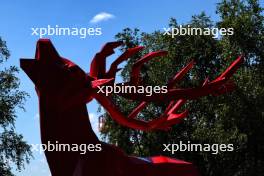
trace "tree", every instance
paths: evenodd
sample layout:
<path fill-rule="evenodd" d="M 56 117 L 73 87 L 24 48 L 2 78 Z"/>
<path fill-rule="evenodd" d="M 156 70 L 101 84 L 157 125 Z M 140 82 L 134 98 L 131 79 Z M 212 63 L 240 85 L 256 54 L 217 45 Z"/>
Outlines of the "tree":
<path fill-rule="evenodd" d="M 19 90 L 19 79 L 14 75 L 18 72 L 18 68 L 14 66 L 10 66 L 9 68 L 1 68 L 0 71 L 0 176 L 13 176 L 11 169 L 11 164 L 15 164 L 18 170 L 22 169 L 24 165 L 24 162 L 28 162 L 31 156 L 31 152 L 30 147 L 23 139 L 22 135 L 16 133 L 15 130 L 16 108 L 23 108 L 23 103 L 27 94 L 24 92 Z M 2 64 L 9 58 L 10 54 L 5 42 L 0 36 L 0 64 Z"/>
<path fill-rule="evenodd" d="M 144 66 L 141 71 L 145 85 L 165 85 L 170 78 L 192 58 L 196 58 L 196 66 L 178 86 L 185 87 L 199 86 L 208 75 L 211 81 L 238 56 L 244 53 L 245 59 L 245 63 L 235 76 L 234 80 L 238 86 L 234 92 L 217 97 L 208 96 L 188 103 L 184 106 L 190 110 L 190 114 L 182 123 L 175 125 L 171 131 L 167 132 L 155 132 L 147 133 L 125 128 L 112 121 L 106 112 L 104 115 L 106 121 L 102 133 L 106 140 L 119 146 L 128 153 L 143 156 L 164 154 L 186 160 L 192 162 L 198 166 L 202 175 L 215 176 L 225 175 L 226 176 L 249 176 L 262 175 L 264 159 L 263 155 L 264 151 L 263 129 L 264 125 L 263 113 L 264 87 L 263 89 L 264 27 L 262 9 L 256 0 L 239 1 L 239 0 L 224 0 L 217 5 L 217 12 L 221 19 L 216 23 L 212 22 L 208 16 L 204 13 L 193 16 L 191 21 L 185 25 L 189 25 L 193 27 L 215 27 L 234 28 L 234 35 L 230 36 L 225 36 L 215 39 L 210 36 L 176 36 L 172 38 L 169 36 L 163 35 L 163 31 L 155 31 L 150 34 L 127 28 L 116 35 L 116 39 L 125 41 L 125 45 L 121 50 L 133 47 L 137 45 L 141 45 L 145 46 L 145 50 L 128 61 L 120 75 L 125 81 L 129 79 L 131 67 L 135 60 L 146 53 L 156 50 L 167 50 L 170 54 L 159 61 L 160 57 L 153 60 Z M 207 143 L 212 144 L 216 143 L 233 144 L 235 150 L 232 152 L 221 152 L 216 155 L 209 152 L 176 152 L 176 154 L 166 153 L 162 152 L 162 144 L 173 143 L 179 143 L 179 141 L 201 144 Z M 151 103 L 138 117 L 147 120 L 159 115 L 164 111 L 166 104 Z M 137 102 L 129 102 L 120 97 L 113 96 L 114 102 L 119 105 L 124 114 L 128 114 L 135 106 Z M 176 19 L 171 19 L 169 23 L 169 27 L 179 27 Z"/>

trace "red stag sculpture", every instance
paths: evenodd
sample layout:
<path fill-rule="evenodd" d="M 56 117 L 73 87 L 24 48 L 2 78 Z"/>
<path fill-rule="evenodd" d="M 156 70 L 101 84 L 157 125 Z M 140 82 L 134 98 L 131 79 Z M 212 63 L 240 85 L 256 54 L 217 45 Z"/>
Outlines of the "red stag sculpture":
<path fill-rule="evenodd" d="M 113 85 L 116 73 L 119 70 L 118 65 L 136 53 L 143 49 L 143 47 L 137 47 L 129 49 L 113 62 L 108 72 L 106 69 L 106 57 L 114 53 L 114 49 L 122 44 L 122 42 L 111 42 L 106 44 L 99 53 L 97 53 L 92 61 L 89 74 L 87 74 L 79 67 L 71 61 L 60 56 L 49 39 L 40 39 L 37 43 L 35 59 L 20 59 L 21 67 L 34 83 L 39 100 L 41 133 L 41 139 L 43 144 L 53 143 L 70 144 L 101 144 L 101 152 L 88 152 L 85 154 L 81 154 L 77 151 L 66 152 L 52 151 L 45 151 L 45 153 L 50 170 L 53 176 L 106 176 L 104 175 L 114 176 L 194 176 L 198 175 L 196 168 L 190 163 L 162 156 L 143 158 L 128 156 L 116 147 L 102 142 L 95 135 L 91 127 L 86 106 L 86 104 L 94 98 L 105 108 L 113 119 L 122 125 L 135 129 L 148 131 L 153 130 L 168 129 L 173 125 L 180 122 L 189 113 L 186 111 L 176 114 L 180 107 L 189 99 L 194 99 L 211 94 L 219 95 L 234 90 L 234 83 L 229 79 L 235 72 L 243 61 L 242 56 L 235 60 L 226 71 L 221 74 L 218 78 L 212 81 L 205 80 L 204 84 L 200 87 L 196 88 L 182 89 L 175 89 L 174 84 L 182 79 L 185 74 L 193 67 L 194 62 L 192 61 L 178 73 L 175 76 L 168 84 L 168 92 L 165 94 L 156 94 L 152 96 L 148 96 L 145 94 L 119 94 L 127 99 L 138 100 L 142 102 L 131 113 L 128 117 L 125 117 L 113 103 L 110 98 L 101 93 L 97 93 L 98 86 L 107 85 Z M 166 99 L 171 101 L 169 105 L 162 116 L 149 122 L 137 119 L 137 115 L 149 102 L 156 101 L 165 101 Z M 141 81 L 140 74 L 140 67 L 154 57 L 167 55 L 165 51 L 158 51 L 149 53 L 135 63 L 132 68 L 131 79 L 126 85 L 139 85 Z"/>

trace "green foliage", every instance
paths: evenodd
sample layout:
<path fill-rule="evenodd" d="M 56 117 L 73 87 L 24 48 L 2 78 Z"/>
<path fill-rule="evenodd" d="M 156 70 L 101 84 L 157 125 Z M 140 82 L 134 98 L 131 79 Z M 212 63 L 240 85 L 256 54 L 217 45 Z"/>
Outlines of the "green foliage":
<path fill-rule="evenodd" d="M 23 139 L 22 135 L 20 135 L 15 132 L 15 128 L 14 124 L 15 122 L 16 116 L 15 112 L 17 107 L 23 109 L 23 103 L 27 94 L 24 92 L 19 90 L 19 79 L 14 75 L 18 72 L 18 68 L 14 66 L 10 66 L 9 68 L 1 68 L 0 73 L 0 176 L 11 176 L 13 175 L 11 171 L 11 165 L 16 165 L 18 170 L 22 169 L 24 165 L 24 162 L 29 162 L 31 155 L 30 147 Z M 5 42 L 0 38 L 0 63 L 1 63 L 8 59 L 10 55 Z"/>
<path fill-rule="evenodd" d="M 143 66 L 141 73 L 145 85 L 165 85 L 169 79 L 191 59 L 195 59 L 197 66 L 176 86 L 183 87 L 200 86 L 207 75 L 211 81 L 220 73 L 239 55 L 244 54 L 245 62 L 234 77 L 237 87 L 236 91 L 217 97 L 208 96 L 194 101 L 189 101 L 184 108 L 190 109 L 190 114 L 182 123 L 175 125 L 169 132 L 145 132 L 137 131 L 120 126 L 105 113 L 106 122 L 102 132 L 106 140 L 119 146 L 130 154 L 144 156 L 157 155 L 161 154 L 186 160 L 192 162 L 200 169 L 201 175 L 210 176 L 258 176 L 263 175 L 264 169 L 264 111 L 263 65 L 264 53 L 264 18 L 262 9 L 256 0 L 224 0 L 217 5 L 217 12 L 221 19 L 217 23 L 213 23 L 203 11 L 200 15 L 193 16 L 191 21 L 185 25 L 196 27 L 203 27 L 234 28 L 234 35 L 215 39 L 210 36 L 177 36 L 173 38 L 163 34 L 163 30 L 150 33 L 141 32 L 137 29 L 125 29 L 116 35 L 116 39 L 125 41 L 125 45 L 121 51 L 139 45 L 145 46 L 145 50 L 129 60 L 125 66 L 121 74 L 125 82 L 129 79 L 132 64 L 139 58 L 150 51 L 165 50 L 169 52 L 168 56 L 161 58 L 156 58 Z M 234 144 L 234 152 L 221 152 L 216 155 L 206 152 L 178 152 L 174 154 L 163 152 L 162 144 L 173 143 L 179 143 L 179 141 L 191 141 L 191 143 L 213 143 Z M 168 103 L 152 103 L 140 113 L 139 118 L 146 120 L 153 119 L 161 114 Z M 126 116 L 139 102 L 133 102 L 114 96 L 113 99 Z M 179 27 L 176 19 L 170 19 L 169 27 Z"/>

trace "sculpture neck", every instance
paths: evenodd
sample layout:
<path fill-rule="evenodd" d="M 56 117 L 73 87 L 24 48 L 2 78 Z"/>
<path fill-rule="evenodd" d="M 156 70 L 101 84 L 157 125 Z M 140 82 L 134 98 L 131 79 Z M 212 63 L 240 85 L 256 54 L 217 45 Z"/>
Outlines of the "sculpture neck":
<path fill-rule="evenodd" d="M 63 108 L 63 101 L 53 100 L 55 99 L 50 99 L 46 96 L 39 95 L 40 117 L 42 143 L 46 143 L 48 141 L 52 141 L 56 142 L 57 141 L 69 144 L 95 143 L 99 141 L 92 129 L 89 119 L 88 113 L 87 109 L 86 104 L 77 105 L 70 108 Z M 54 101 L 51 107 L 50 105 L 50 101 Z"/>

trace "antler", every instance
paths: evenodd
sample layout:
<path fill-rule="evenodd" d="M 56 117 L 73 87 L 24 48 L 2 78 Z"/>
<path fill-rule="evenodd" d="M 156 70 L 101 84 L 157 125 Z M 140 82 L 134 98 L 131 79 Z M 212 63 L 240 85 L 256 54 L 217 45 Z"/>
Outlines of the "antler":
<path fill-rule="evenodd" d="M 112 118 L 122 125 L 135 129 L 148 131 L 149 130 L 153 130 L 160 129 L 164 130 L 168 129 L 173 125 L 178 123 L 188 115 L 188 109 L 181 113 L 176 112 L 185 104 L 188 99 L 194 99 L 211 94 L 214 95 L 219 95 L 234 90 L 235 86 L 234 82 L 229 78 L 236 72 L 243 60 L 241 55 L 217 78 L 210 82 L 207 77 L 202 86 L 196 88 L 178 89 L 173 88 L 176 82 L 181 81 L 188 71 L 193 67 L 195 63 L 193 60 L 189 63 L 169 81 L 167 85 L 168 89 L 168 93 L 155 94 L 151 96 L 148 96 L 144 93 L 140 94 L 136 93 L 119 93 L 119 95 L 132 100 L 140 101 L 139 105 L 126 117 L 122 113 L 112 101 L 110 97 L 108 97 L 103 94 L 94 92 L 92 96 L 106 109 Z M 115 48 L 122 45 L 122 42 L 110 42 L 105 45 L 100 52 L 96 54 L 91 64 L 90 75 L 95 81 L 100 81 L 101 78 L 106 82 L 114 83 L 115 75 L 119 70 L 118 65 L 132 56 L 144 48 L 140 46 L 126 50 L 125 52 L 112 63 L 108 72 L 106 72 L 106 57 L 114 53 Z M 139 113 L 151 102 L 158 101 L 167 101 L 170 100 L 169 105 L 161 116 L 151 121 L 147 122 L 136 118 Z M 140 74 L 140 70 L 143 64 L 156 57 L 164 56 L 168 53 L 165 51 L 155 51 L 157 52 L 152 52 L 144 56 L 140 59 L 136 61 L 132 68 L 131 77 L 129 82 L 125 83 L 125 85 L 132 85 L 136 86 L 140 84 L 141 80 Z"/>

